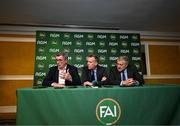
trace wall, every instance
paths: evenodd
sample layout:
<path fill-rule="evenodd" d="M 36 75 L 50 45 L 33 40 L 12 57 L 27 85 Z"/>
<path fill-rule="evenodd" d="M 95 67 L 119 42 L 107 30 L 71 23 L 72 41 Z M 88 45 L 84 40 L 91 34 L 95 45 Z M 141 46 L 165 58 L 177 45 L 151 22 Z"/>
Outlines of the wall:
<path fill-rule="evenodd" d="M 1 32 L 0 35 L 0 94 L 1 98 L 0 103 L 0 119 L 15 118 L 16 106 L 16 89 L 18 88 L 31 87 L 33 83 L 34 64 L 35 52 L 35 31 L 23 32 L 27 30 L 23 30 L 22 32 L 16 31 L 10 32 Z M 145 47 L 146 58 L 147 70 L 147 75 L 144 75 L 145 80 L 146 84 L 154 84 L 158 83 L 167 84 L 171 84 L 173 83 L 180 84 L 180 67 L 178 67 L 180 63 L 180 38 L 170 38 L 172 39 L 162 37 L 157 39 L 157 38 L 152 36 L 150 37 L 143 36 L 142 34 L 141 42 Z"/>

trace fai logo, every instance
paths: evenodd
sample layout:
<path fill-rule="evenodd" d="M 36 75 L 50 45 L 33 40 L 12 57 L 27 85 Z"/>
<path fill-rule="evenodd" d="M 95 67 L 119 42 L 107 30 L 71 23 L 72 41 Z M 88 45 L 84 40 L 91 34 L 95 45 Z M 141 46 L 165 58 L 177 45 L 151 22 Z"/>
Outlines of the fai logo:
<path fill-rule="evenodd" d="M 81 62 L 82 60 L 82 56 L 81 55 L 77 55 L 75 58 L 75 59 L 77 62 Z"/>
<path fill-rule="evenodd" d="M 105 62 L 106 58 L 106 57 L 102 55 L 99 57 L 100 61 L 101 62 Z"/>
<path fill-rule="evenodd" d="M 76 46 L 80 47 L 81 45 L 82 47 L 82 42 L 80 41 L 76 41 Z"/>
<path fill-rule="evenodd" d="M 46 33 L 44 32 L 40 32 L 39 35 L 40 38 L 43 39 L 46 37 Z"/>
<path fill-rule="evenodd" d="M 40 47 L 38 50 L 39 53 L 41 54 L 45 52 L 45 48 L 44 47 Z"/>
<path fill-rule="evenodd" d="M 43 70 L 45 67 L 44 63 L 41 63 L 37 64 L 38 69 Z"/>
<path fill-rule="evenodd" d="M 121 44 L 123 48 L 126 48 L 128 45 L 129 44 L 125 41 L 124 40 Z"/>
<path fill-rule="evenodd" d="M 137 35 L 133 35 L 132 38 L 133 40 L 137 40 L 138 38 L 138 36 Z"/>
<path fill-rule="evenodd" d="M 94 49 L 93 48 L 89 48 L 88 51 L 88 53 L 94 53 Z"/>
<path fill-rule="evenodd" d="M 51 41 L 50 43 L 53 45 L 58 45 L 58 42 L 56 41 Z"/>
<path fill-rule="evenodd" d="M 116 48 L 112 48 L 111 51 L 111 52 L 114 56 L 117 52 L 117 49 Z"/>
<path fill-rule="evenodd" d="M 88 39 L 93 39 L 94 37 L 94 35 L 92 34 L 88 34 L 87 38 L 88 36 Z"/>
<path fill-rule="evenodd" d="M 65 39 L 69 39 L 70 38 L 70 34 L 69 33 L 65 33 L 64 36 Z"/>
<path fill-rule="evenodd" d="M 110 36 L 111 40 L 115 40 L 116 39 L 116 35 L 112 34 Z"/>
<path fill-rule="evenodd" d="M 64 48 L 63 52 L 66 53 L 70 53 L 71 51 L 71 49 L 69 48 Z"/>
<path fill-rule="evenodd" d="M 37 78 L 36 85 L 41 85 L 43 81 L 40 77 L 38 80 Z"/>
<path fill-rule="evenodd" d="M 103 124 L 108 125 L 112 125 L 116 123 L 119 119 L 121 114 L 121 110 L 120 106 L 118 102 L 111 98 L 106 98 L 102 100 L 97 104 L 96 109 L 96 116 L 99 121 Z"/>
<path fill-rule="evenodd" d="M 105 42 L 104 41 L 100 41 L 102 42 L 99 42 L 100 47 L 104 47 L 105 46 Z"/>

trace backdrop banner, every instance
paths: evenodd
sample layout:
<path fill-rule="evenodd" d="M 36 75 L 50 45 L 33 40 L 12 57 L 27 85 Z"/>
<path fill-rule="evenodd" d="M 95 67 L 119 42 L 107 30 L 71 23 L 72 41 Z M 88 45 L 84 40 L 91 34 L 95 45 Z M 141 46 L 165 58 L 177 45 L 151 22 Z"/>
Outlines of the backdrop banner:
<path fill-rule="evenodd" d="M 99 58 L 99 65 L 109 68 L 115 65 L 115 60 L 120 56 L 125 55 L 129 57 L 130 63 L 135 65 L 141 73 L 141 69 L 142 65 L 141 63 L 140 40 L 140 34 L 132 33 L 107 33 L 85 32 L 63 32 L 43 31 L 37 31 L 36 34 L 35 64 L 34 77 L 34 85 L 41 85 L 44 78 L 48 72 L 49 68 L 56 65 L 55 58 L 55 54 L 59 52 L 64 52 L 68 54 L 68 63 L 75 66 L 79 69 L 79 73 L 81 77 L 81 68 L 86 65 L 86 57 L 90 54 L 94 54 L 98 56 Z"/>

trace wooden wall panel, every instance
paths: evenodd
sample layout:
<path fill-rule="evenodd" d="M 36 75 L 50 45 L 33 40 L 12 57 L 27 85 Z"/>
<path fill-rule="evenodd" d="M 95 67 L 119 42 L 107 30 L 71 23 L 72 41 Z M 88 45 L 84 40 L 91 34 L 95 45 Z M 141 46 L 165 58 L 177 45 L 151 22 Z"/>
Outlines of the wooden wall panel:
<path fill-rule="evenodd" d="M 151 74 L 161 74 L 159 75 L 168 74 L 166 75 L 180 74 L 180 66 L 179 68 L 180 62 L 180 53 L 179 46 L 177 45 L 149 45 L 149 50 L 150 64 Z"/>
<path fill-rule="evenodd" d="M 0 75 L 32 75 L 34 74 L 34 70 L 35 52 L 35 43 L 33 42 L 0 42 Z"/>
<path fill-rule="evenodd" d="M 145 84 L 179 84 L 180 86 L 180 79 L 145 79 Z"/>
<path fill-rule="evenodd" d="M 16 80 L 10 80 L 6 81 L 4 80 L 0 80 L 0 98 L 1 96 L 0 101 L 0 106 L 16 106 L 16 90 L 17 88 L 32 87 L 33 81 L 31 80 L 22 80 L 24 81 L 20 80 L 22 81 Z"/>

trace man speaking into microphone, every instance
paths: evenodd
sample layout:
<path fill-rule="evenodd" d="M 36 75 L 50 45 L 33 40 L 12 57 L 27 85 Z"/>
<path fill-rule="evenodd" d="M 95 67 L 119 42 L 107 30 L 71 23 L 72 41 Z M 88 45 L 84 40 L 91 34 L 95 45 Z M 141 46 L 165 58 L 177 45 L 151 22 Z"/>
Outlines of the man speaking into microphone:
<path fill-rule="evenodd" d="M 79 76 L 78 71 L 76 67 L 69 64 L 68 63 L 68 56 L 64 53 L 59 53 L 55 55 L 55 59 L 56 59 L 57 66 L 54 66 L 50 68 L 48 73 L 46 77 L 44 79 L 42 85 L 45 86 L 51 86 L 59 88 L 63 87 L 68 86 L 80 85 L 81 83 L 80 77 Z"/>

